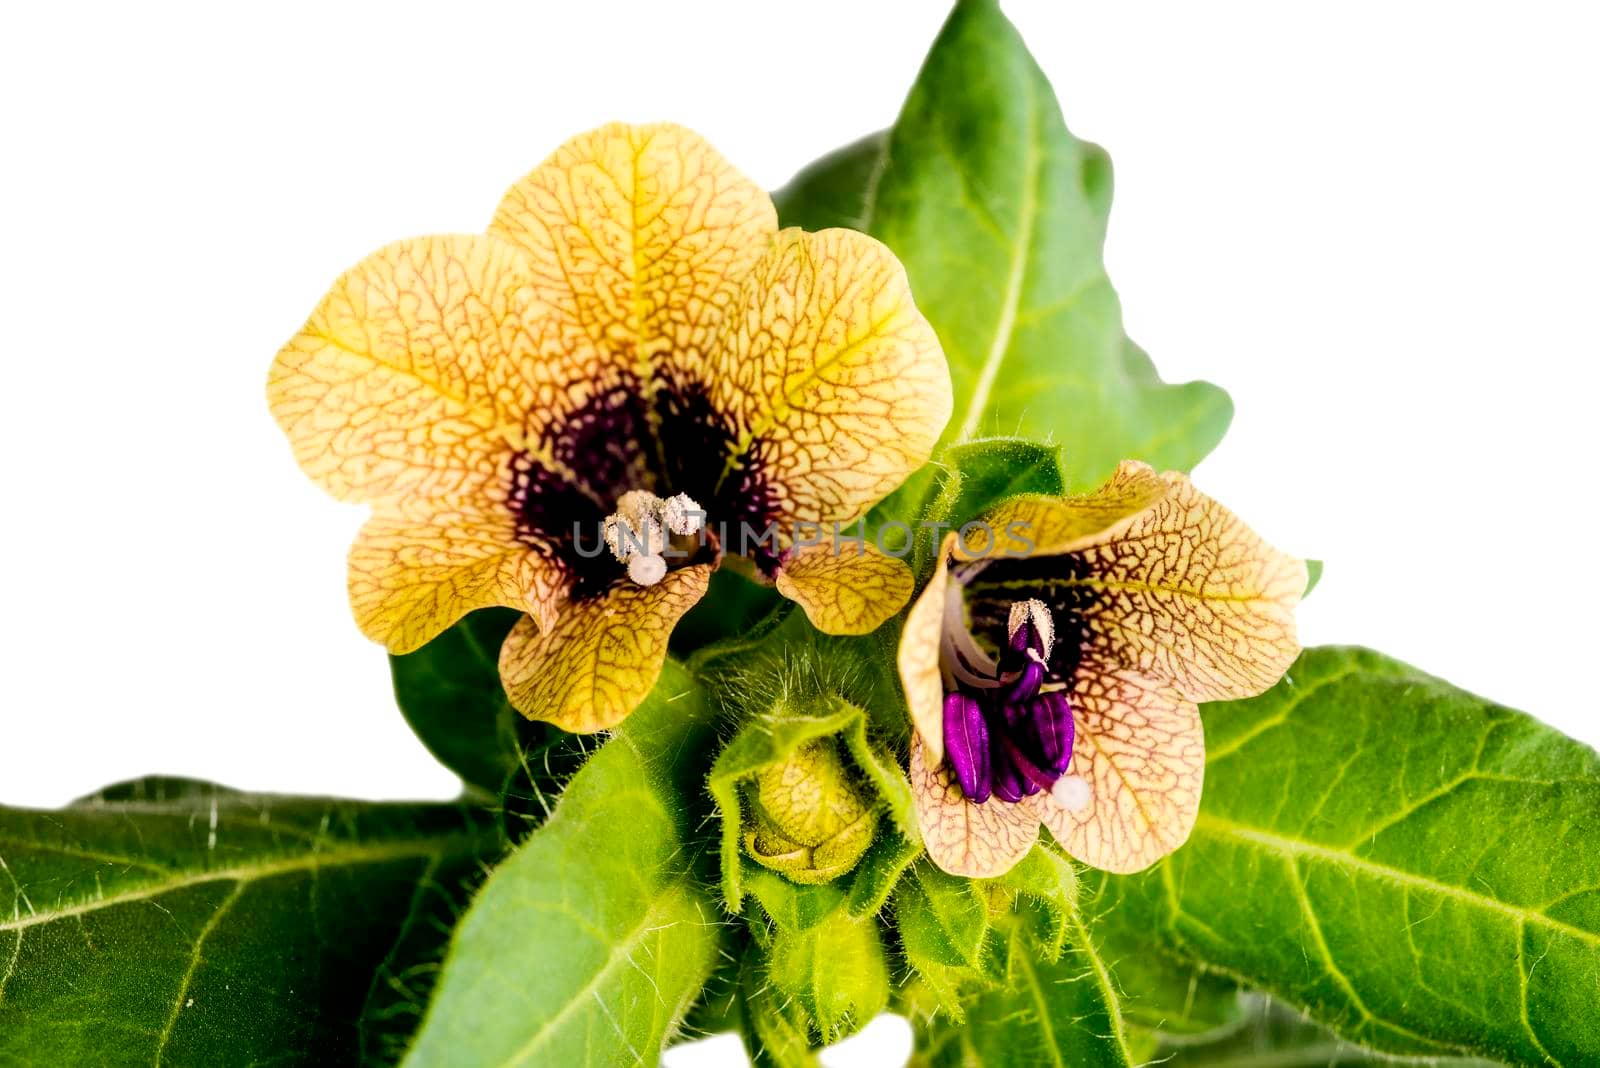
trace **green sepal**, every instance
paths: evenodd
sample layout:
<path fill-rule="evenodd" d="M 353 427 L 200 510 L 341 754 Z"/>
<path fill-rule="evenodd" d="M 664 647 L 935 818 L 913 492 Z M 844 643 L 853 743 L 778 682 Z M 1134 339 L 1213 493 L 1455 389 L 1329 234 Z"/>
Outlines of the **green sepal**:
<path fill-rule="evenodd" d="M 960 1068 L 977 1063 L 990 1068 L 1042 1068 L 1048 1064 L 1091 1068 L 1127 1068 L 1136 1062 L 1136 1050 L 1122 1019 L 1118 997 L 1107 963 L 1074 909 L 1062 953 L 1054 961 L 1036 939 L 1037 927 L 1018 914 L 1003 911 L 993 914 L 994 980 L 962 1000 L 963 1015 L 957 1017 L 939 1000 L 930 999 L 925 983 L 909 988 L 901 1006 L 910 1015 L 917 1034 L 917 1049 L 911 1063 L 916 1068 Z"/>
<path fill-rule="evenodd" d="M 881 832 L 858 865 L 850 886 L 846 907 L 852 916 L 864 916 L 877 914 L 887 902 L 894 888 L 907 870 L 923 852 L 920 840 L 909 838 L 902 834 Z"/>
<path fill-rule="evenodd" d="M 743 907 L 744 837 L 746 822 L 744 787 L 768 768 L 786 763 L 799 748 L 817 740 L 838 740 L 862 781 L 869 786 L 887 817 L 877 835 L 906 838 L 915 834 L 915 819 L 909 782 L 896 761 L 872 742 L 868 732 L 868 718 L 862 708 L 834 694 L 802 691 L 782 695 L 761 712 L 751 715 L 718 756 L 706 783 L 721 820 L 721 871 L 726 908 L 737 914 Z"/>
<path fill-rule="evenodd" d="M 987 881 L 994 887 L 1013 895 L 1014 904 L 1027 909 L 1034 920 L 1033 942 L 1047 961 L 1059 960 L 1078 910 L 1079 882 L 1076 866 L 1053 846 L 1039 842 L 1006 875 Z"/>
<path fill-rule="evenodd" d="M 1319 559 L 1306 559 L 1306 564 L 1308 577 L 1307 584 L 1302 596 L 1309 596 L 1319 583 L 1322 577 L 1325 563 Z"/>
<path fill-rule="evenodd" d="M 1060 463 L 1059 448 L 1018 438 L 992 438 L 958 444 L 944 450 L 938 460 L 938 478 L 919 516 L 912 567 L 922 577 L 945 532 L 958 531 L 966 524 L 978 521 L 1003 501 L 1022 494 L 1060 495 L 1066 491 L 1066 481 Z"/>
<path fill-rule="evenodd" d="M 923 984 L 935 1007 L 956 1021 L 964 1016 L 966 999 L 997 981 L 989 899 L 980 881 L 946 875 L 926 859 L 915 865 L 896 887 L 892 898 L 894 922 L 904 960 Z"/>
<path fill-rule="evenodd" d="M 848 898 L 848 892 L 843 884 L 836 882 L 808 885 L 797 884 L 777 872 L 763 867 L 746 857 L 740 857 L 742 884 L 747 894 L 755 899 L 768 919 L 780 929 L 793 932 L 802 932 L 816 926 L 844 906 Z"/>
<path fill-rule="evenodd" d="M 907 965 L 922 980 L 934 1005 L 958 1020 L 965 1012 L 965 1000 L 998 981 L 997 961 L 1002 953 L 1003 931 L 1015 924 L 1024 926 L 1028 942 L 1045 962 L 1058 961 L 1077 917 L 1078 878 L 1073 863 L 1045 843 L 1038 844 L 1004 876 L 983 880 L 949 876 L 924 858 L 894 889 L 894 921 Z"/>
<path fill-rule="evenodd" d="M 887 1007 L 890 991 L 888 963 L 875 917 L 856 918 L 843 911 L 836 911 L 804 930 L 792 931 L 775 925 L 762 932 L 757 928 L 757 944 L 764 953 L 764 979 L 780 1000 L 790 1000 L 802 1011 L 807 1034 L 823 1045 L 835 1042 L 858 1030 Z"/>
<path fill-rule="evenodd" d="M 797 1000 L 782 996 L 767 979 L 760 951 L 752 946 L 743 957 L 739 990 L 742 1025 L 740 1031 L 747 1053 L 756 1068 L 817 1068 L 820 1063 L 804 1009 Z"/>

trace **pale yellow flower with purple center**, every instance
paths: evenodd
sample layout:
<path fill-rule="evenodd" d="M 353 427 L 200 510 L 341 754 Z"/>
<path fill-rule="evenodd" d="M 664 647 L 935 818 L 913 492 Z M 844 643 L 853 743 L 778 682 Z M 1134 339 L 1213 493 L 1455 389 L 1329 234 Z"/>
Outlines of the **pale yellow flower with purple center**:
<path fill-rule="evenodd" d="M 1004 503 L 966 537 L 946 536 L 931 580 L 907 616 L 897 663 L 914 724 L 910 769 L 922 838 L 933 861 L 950 874 L 989 878 L 1007 871 L 1033 847 L 1043 823 L 1073 858 L 1118 873 L 1143 869 L 1183 844 L 1193 826 L 1202 792 L 1205 745 L 1197 702 L 1251 697 L 1274 685 L 1298 654 L 1294 612 L 1308 581 L 1305 563 L 1276 551 L 1221 505 L 1197 491 L 1185 476 L 1126 461 L 1103 487 L 1079 497 L 1024 496 Z"/>
<path fill-rule="evenodd" d="M 926 461 L 952 410 L 949 371 L 932 329 L 915 307 L 901 266 L 880 242 L 847 230 L 779 230 L 771 199 L 692 132 L 673 125 L 610 125 L 573 139 L 508 191 L 485 234 L 415 238 L 382 248 L 342 276 L 272 365 L 268 401 L 305 471 L 333 495 L 374 507 L 349 556 L 349 592 L 359 627 L 397 654 L 417 649 L 471 610 L 500 604 L 526 612 L 499 654 L 507 695 L 521 712 L 579 732 L 607 728 L 627 715 L 656 681 L 675 622 L 700 599 L 726 551 L 748 551 L 748 569 L 800 603 L 821 630 L 863 634 L 900 610 L 913 586 L 908 567 L 872 549 L 838 552 L 795 535 L 808 524 L 848 526 Z M 728 546 L 715 532 L 749 525 L 757 541 Z"/>

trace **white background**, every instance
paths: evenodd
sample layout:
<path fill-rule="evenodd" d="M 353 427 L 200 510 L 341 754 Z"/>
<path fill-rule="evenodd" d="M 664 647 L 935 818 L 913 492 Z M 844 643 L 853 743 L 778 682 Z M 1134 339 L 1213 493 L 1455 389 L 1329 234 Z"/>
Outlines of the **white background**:
<path fill-rule="evenodd" d="M 615 3 L 418 8 L 383 5 L 8 7 L 0 28 L 0 333 L 3 481 L 0 802 L 52 806 L 115 779 L 156 771 L 205 777 L 252 789 L 445 798 L 456 786 L 413 740 L 391 702 L 383 653 L 356 634 L 344 600 L 344 551 L 362 511 L 324 498 L 298 471 L 262 400 L 266 366 L 340 270 L 395 236 L 481 229 L 504 188 L 570 135 L 612 118 L 678 120 L 701 131 L 758 181 L 775 188 L 813 156 L 891 121 L 944 14 L 941 3 L 804 2 L 786 5 Z M 1195 479 L 1285 549 L 1327 560 L 1326 578 L 1300 614 L 1306 643 L 1364 642 L 1600 743 L 1595 687 L 1600 589 L 1594 499 L 1600 233 L 1596 16 L 1578 5 L 1086 5 L 1016 0 L 1009 8 L 1059 91 L 1072 129 L 1112 151 L 1118 183 L 1107 256 L 1131 329 L 1170 381 L 1205 376 L 1233 392 L 1236 423 Z M 886 1064 L 904 1033 L 858 1041 L 852 1063 Z"/>

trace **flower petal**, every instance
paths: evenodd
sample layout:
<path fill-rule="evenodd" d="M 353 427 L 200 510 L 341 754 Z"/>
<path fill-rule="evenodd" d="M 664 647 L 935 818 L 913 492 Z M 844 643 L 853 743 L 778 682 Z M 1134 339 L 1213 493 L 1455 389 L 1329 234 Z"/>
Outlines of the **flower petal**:
<path fill-rule="evenodd" d="M 966 559 L 1055 555 L 1081 549 L 1106 538 L 1167 496 L 1171 488 L 1149 465 L 1136 461 L 1124 461 L 1110 479 L 1089 494 L 1062 497 L 1026 495 L 1005 502 L 985 518 L 982 526 L 971 529 L 963 539 L 958 555 Z"/>
<path fill-rule="evenodd" d="M 534 550 L 520 540 L 512 511 L 487 493 L 463 497 L 422 499 L 426 507 L 406 507 L 407 501 L 381 502 L 358 536 L 349 553 L 349 590 L 352 608 L 362 631 L 397 655 L 417 649 L 472 610 L 498 605 L 521 609 L 548 626 L 562 600 L 569 575 L 550 553 Z"/>
<path fill-rule="evenodd" d="M 1095 594 L 1081 610 L 1090 645 L 1103 656 L 1146 675 L 1171 681 L 1183 695 L 1194 701 L 1237 699 L 1255 695 L 1275 685 L 1299 653 L 1294 613 L 1308 582 L 1304 562 L 1277 551 L 1220 504 L 1196 490 L 1185 475 L 1167 473 L 1168 496 L 1105 541 L 1082 552 L 1088 574 L 1079 582 Z"/>
<path fill-rule="evenodd" d="M 518 622 L 502 645 L 499 664 L 502 682 L 512 704 L 528 718 L 545 720 L 574 733 L 589 733 L 609 728 L 624 719 L 650 691 L 662 669 L 671 632 L 679 618 L 704 596 L 712 569 L 709 565 L 695 565 L 670 571 L 654 586 L 640 586 L 621 580 L 604 594 L 567 603 L 549 630 L 541 631 L 529 616 Z"/>
<path fill-rule="evenodd" d="M 771 501 L 770 516 L 779 523 L 853 521 L 925 463 L 953 408 L 949 370 L 933 330 L 914 305 L 903 268 L 884 245 L 855 231 L 832 229 L 810 234 L 792 228 L 778 234 L 770 252 L 752 269 L 729 316 L 711 363 L 712 406 L 732 419 L 735 442 L 720 481 L 738 473 L 744 482 L 758 484 Z"/>
<path fill-rule="evenodd" d="M 913 604 L 903 625 L 897 653 L 897 668 L 915 732 L 927 747 L 932 762 L 938 764 L 944 760 L 943 723 L 944 686 L 940 670 L 940 650 L 949 586 L 949 561 L 958 536 L 952 531 L 945 536 L 936 557 L 935 568 L 922 593 Z"/>
<path fill-rule="evenodd" d="M 1076 810 L 1065 807 L 1048 792 L 1035 801 L 1037 813 L 1069 855 L 1091 866 L 1120 874 L 1142 870 L 1180 846 L 1189 836 L 1199 807 L 1204 770 L 1204 738 L 1197 706 L 1171 687 L 1120 668 L 1103 670 L 1086 663 L 1075 678 L 1072 697 L 1077 723 L 1072 762 L 1063 784 L 1073 787 L 1072 776 L 1087 784 L 1085 804 Z"/>
<path fill-rule="evenodd" d="M 521 328 L 521 308 L 528 278 L 524 257 L 513 246 L 491 237 L 443 236 L 401 241 L 377 251 L 338 279 L 300 332 L 278 353 L 269 374 L 268 402 L 305 472 L 336 497 L 357 500 L 404 494 L 458 494 L 496 469 L 508 447 L 507 428 L 521 425 L 521 417 L 498 404 L 490 382 L 525 357 L 526 340 Z"/>
<path fill-rule="evenodd" d="M 873 543 L 847 540 L 835 542 L 830 539 L 818 544 L 798 547 L 783 560 L 776 575 L 777 591 L 801 605 L 812 625 L 822 632 L 837 635 L 861 635 L 875 630 L 904 606 L 915 585 L 913 573 L 904 560 L 883 553 Z"/>
<path fill-rule="evenodd" d="M 967 801 L 947 766 L 932 761 L 919 733 L 914 733 L 911 742 L 910 775 L 920 831 L 927 851 L 937 866 L 951 875 L 986 878 L 1004 874 L 1027 854 L 1037 840 L 1040 820 L 1036 802 L 1012 804 L 993 799 L 980 805 Z"/>
<path fill-rule="evenodd" d="M 604 370 L 627 373 L 647 393 L 661 373 L 680 383 L 702 379 L 700 363 L 742 278 L 767 249 L 777 226 L 775 210 L 766 192 L 739 172 L 697 134 L 677 125 L 612 123 L 571 139 L 506 192 L 489 230 L 518 245 L 530 259 L 538 305 L 557 326 L 554 352 L 567 354 L 566 382 L 605 377 Z"/>

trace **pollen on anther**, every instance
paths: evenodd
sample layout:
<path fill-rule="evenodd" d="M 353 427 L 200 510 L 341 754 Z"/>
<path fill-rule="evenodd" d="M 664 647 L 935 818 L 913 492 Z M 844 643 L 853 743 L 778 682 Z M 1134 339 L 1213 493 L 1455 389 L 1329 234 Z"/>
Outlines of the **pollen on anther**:
<path fill-rule="evenodd" d="M 661 511 L 662 522 L 671 533 L 681 536 L 695 535 L 704 525 L 705 513 L 693 499 L 684 493 L 679 493 L 664 501 Z"/>
<path fill-rule="evenodd" d="M 662 526 L 661 514 L 664 503 L 653 494 L 642 490 L 632 490 L 619 497 L 616 511 L 604 521 L 603 534 L 605 542 L 617 560 L 625 562 L 634 556 L 660 554 L 666 546 L 666 536 Z"/>
<path fill-rule="evenodd" d="M 1025 600 L 1012 603 L 1009 610 L 1008 629 L 1008 637 L 1014 637 L 1020 628 L 1026 623 L 1032 624 L 1042 646 L 1039 657 L 1041 663 L 1047 662 L 1054 644 L 1054 623 L 1048 607 L 1040 599 L 1030 598 Z"/>

